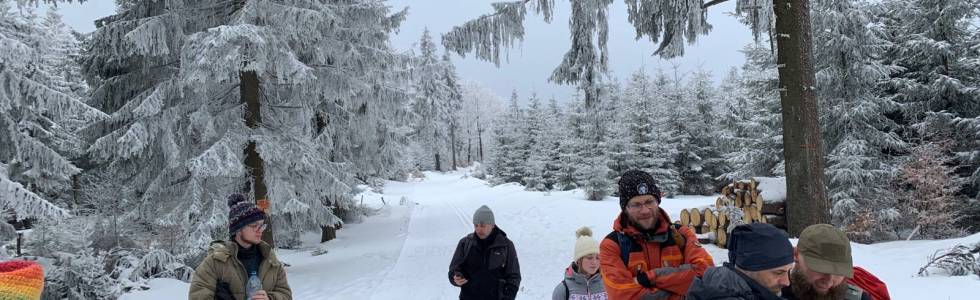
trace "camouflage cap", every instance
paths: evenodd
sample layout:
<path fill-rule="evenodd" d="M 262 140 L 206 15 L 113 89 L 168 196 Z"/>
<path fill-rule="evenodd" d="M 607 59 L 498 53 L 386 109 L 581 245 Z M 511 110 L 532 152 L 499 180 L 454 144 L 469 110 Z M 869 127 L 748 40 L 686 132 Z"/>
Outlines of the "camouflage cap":
<path fill-rule="evenodd" d="M 853 277 L 853 264 L 850 243 L 848 239 L 844 233 L 831 225 L 827 224 L 816 224 L 808 227 L 801 233 L 797 246 L 799 253 L 803 258 L 804 262 L 809 269 L 820 273 L 845 276 L 849 278 Z"/>

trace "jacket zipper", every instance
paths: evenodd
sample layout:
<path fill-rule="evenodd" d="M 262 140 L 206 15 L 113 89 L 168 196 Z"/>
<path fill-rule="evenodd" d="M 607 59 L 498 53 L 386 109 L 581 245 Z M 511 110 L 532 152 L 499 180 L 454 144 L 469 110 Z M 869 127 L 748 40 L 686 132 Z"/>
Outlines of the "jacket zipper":
<path fill-rule="evenodd" d="M 586 288 L 588 299 L 589 299 L 593 298 L 591 296 L 590 282 L 590 278 L 586 278 Z"/>

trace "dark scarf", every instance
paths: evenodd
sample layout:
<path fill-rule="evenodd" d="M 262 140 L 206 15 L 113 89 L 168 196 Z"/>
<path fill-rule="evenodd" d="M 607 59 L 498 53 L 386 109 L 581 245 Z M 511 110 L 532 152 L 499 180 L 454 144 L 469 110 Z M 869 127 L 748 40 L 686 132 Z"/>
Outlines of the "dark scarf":
<path fill-rule="evenodd" d="M 258 245 L 254 245 L 248 248 L 244 248 L 240 245 L 238 245 L 237 257 L 246 269 L 246 274 L 250 274 L 252 272 L 258 273 L 259 266 L 263 258 L 260 250 Z"/>

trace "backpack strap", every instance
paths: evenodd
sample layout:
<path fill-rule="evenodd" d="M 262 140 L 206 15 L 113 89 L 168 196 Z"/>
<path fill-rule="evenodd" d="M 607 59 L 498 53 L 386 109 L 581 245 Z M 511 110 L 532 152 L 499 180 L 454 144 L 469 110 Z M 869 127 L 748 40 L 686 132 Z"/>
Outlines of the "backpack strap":
<path fill-rule="evenodd" d="M 570 292 L 565 279 L 564 280 L 563 278 L 562 283 L 564 287 L 565 293 L 565 299 L 568 300 L 570 297 Z"/>
<path fill-rule="evenodd" d="M 616 235 L 620 248 L 620 255 L 624 264 L 628 269 L 629 256 L 630 251 L 631 253 L 633 241 L 632 238 L 628 236 L 624 233 L 616 231 Z"/>
<path fill-rule="evenodd" d="M 684 236 L 679 231 L 683 225 L 677 224 L 672 224 L 670 229 L 674 244 L 678 246 L 681 253 L 684 253 L 684 249 L 686 244 L 686 240 Z"/>
<path fill-rule="evenodd" d="M 852 284 L 848 284 L 847 287 L 848 287 L 847 292 L 845 296 L 845 300 L 861 300 L 864 293 L 864 290 L 857 286 Z"/>

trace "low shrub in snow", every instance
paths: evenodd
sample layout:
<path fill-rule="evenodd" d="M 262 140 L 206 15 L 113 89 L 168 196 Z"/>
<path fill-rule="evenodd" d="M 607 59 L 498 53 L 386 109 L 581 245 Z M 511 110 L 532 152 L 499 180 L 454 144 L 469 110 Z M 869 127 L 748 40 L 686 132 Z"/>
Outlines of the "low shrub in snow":
<path fill-rule="evenodd" d="M 958 245 L 948 250 L 941 250 L 929 257 L 929 262 L 918 271 L 918 276 L 928 276 L 936 274 L 944 274 L 952 276 L 963 276 L 972 274 L 980 277 L 980 242 L 972 246 Z"/>

